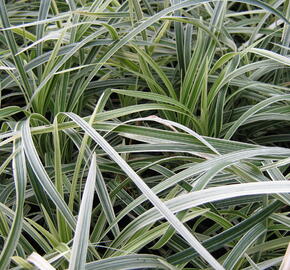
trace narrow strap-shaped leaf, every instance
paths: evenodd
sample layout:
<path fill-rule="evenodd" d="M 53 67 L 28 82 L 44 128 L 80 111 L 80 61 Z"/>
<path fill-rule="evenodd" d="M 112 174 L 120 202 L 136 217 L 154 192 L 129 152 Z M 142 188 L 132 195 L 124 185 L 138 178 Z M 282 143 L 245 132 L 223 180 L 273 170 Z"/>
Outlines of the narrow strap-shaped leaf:
<path fill-rule="evenodd" d="M 94 270 L 96 269 L 101 270 L 105 270 L 109 269 L 112 270 L 135 269 L 145 269 L 149 268 L 156 269 L 173 270 L 177 268 L 165 262 L 163 258 L 152 255 L 134 254 L 131 255 L 113 257 L 86 264 L 85 266 L 85 270 Z"/>
<path fill-rule="evenodd" d="M 258 48 L 252 48 L 248 50 L 248 51 L 262 56 L 278 62 L 288 66 L 290 66 L 290 58 L 279 54 L 272 51 L 267 50 Z"/>
<path fill-rule="evenodd" d="M 266 230 L 265 226 L 261 223 L 259 223 L 256 225 L 247 232 L 239 241 L 235 246 L 227 257 L 223 264 L 225 268 L 231 270 L 242 256 L 247 251 L 248 247 L 252 245 L 254 241 L 256 241 L 258 237 L 260 237 Z"/>
<path fill-rule="evenodd" d="M 40 3 L 38 18 L 38 22 L 40 20 L 44 20 L 47 18 L 49 10 L 51 0 L 42 0 Z M 38 24 L 36 27 L 36 34 L 37 40 L 41 39 L 43 37 L 44 31 L 44 24 Z M 36 52 L 39 57 L 42 54 L 43 50 L 43 43 L 41 43 L 37 45 L 37 50 Z M 42 71 L 42 67 L 40 66 L 39 65 L 38 70 L 39 76 L 41 76 Z"/>
<path fill-rule="evenodd" d="M 16 195 L 16 210 L 13 222 L 4 246 L 1 252 L 0 263 L 0 269 L 2 270 L 7 269 L 9 263 L 12 256 L 15 251 L 19 239 L 21 234 L 23 221 L 23 210 L 25 198 L 25 193 L 27 177 L 24 152 L 21 138 L 14 141 L 13 150 L 17 152 L 13 159 L 13 175 L 15 183 Z M 15 130 L 20 130 L 20 124 L 15 126 Z M 21 150 L 17 151 L 19 147 Z"/>
<path fill-rule="evenodd" d="M 88 175 L 83 194 L 79 212 L 75 234 L 73 242 L 72 250 L 70 259 L 69 270 L 75 270 L 84 269 L 88 247 L 89 241 L 89 235 L 90 229 L 93 200 L 95 188 L 96 176 L 96 156 L 94 153 L 93 155 Z"/>
<path fill-rule="evenodd" d="M 22 127 L 22 139 L 26 157 L 32 169 L 38 180 L 51 199 L 62 214 L 68 223 L 71 228 L 74 229 L 76 224 L 75 218 L 73 216 L 67 205 L 62 198 L 51 181 L 41 162 L 34 145 L 30 131 L 29 123 L 29 119 L 27 119 Z"/>
<path fill-rule="evenodd" d="M 107 190 L 106 185 L 103 178 L 102 174 L 98 166 L 96 164 L 96 175 L 97 173 L 96 182 L 96 190 L 102 206 L 102 208 L 105 214 L 109 224 L 111 224 L 115 218 L 115 216 L 113 208 L 109 194 Z M 120 233 L 118 226 L 117 225 L 112 228 L 112 232 L 113 232 L 116 238 L 119 233 Z"/>
<path fill-rule="evenodd" d="M 175 233 L 175 230 L 171 227 L 170 226 L 158 241 L 152 248 L 153 249 L 159 249 L 163 247 L 163 246 L 167 244 L 167 243 L 172 237 Z M 185 215 L 186 217 L 187 211 L 182 211 L 176 214 L 176 215 L 181 221 Z"/>
<path fill-rule="evenodd" d="M 37 253 L 35 252 L 33 252 L 27 259 L 27 261 L 33 263 L 38 269 L 43 270 L 56 270 L 46 259 Z"/>
<path fill-rule="evenodd" d="M 62 160 L 60 138 L 58 130 L 58 117 L 55 117 L 54 122 L 53 142 L 54 144 L 54 161 L 55 179 L 55 183 L 56 189 L 59 194 L 63 199 L 64 197 L 64 186 L 63 181 Z M 64 218 L 59 210 L 57 210 L 57 224 L 58 232 L 62 241 L 66 242 L 69 241 L 70 237 L 70 231 Z"/>
<path fill-rule="evenodd" d="M 20 112 L 23 111 L 20 107 L 16 106 L 8 106 L 10 107 L 1 108 L 0 111 L 0 118 L 1 120 L 5 118 Z"/>

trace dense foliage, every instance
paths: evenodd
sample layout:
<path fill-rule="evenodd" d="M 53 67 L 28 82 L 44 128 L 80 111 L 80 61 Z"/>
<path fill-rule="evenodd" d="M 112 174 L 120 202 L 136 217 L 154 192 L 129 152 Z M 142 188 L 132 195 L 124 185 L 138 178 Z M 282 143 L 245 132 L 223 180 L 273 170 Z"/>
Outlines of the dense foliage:
<path fill-rule="evenodd" d="M 236 1 L 176 0 L 70 0 L 8 1 L 0 0 L 0 251 L 0 269 L 87 269 L 290 269 L 290 255 L 286 253 L 289 240 L 290 162 L 290 69 L 290 0 L 242 0 Z"/>

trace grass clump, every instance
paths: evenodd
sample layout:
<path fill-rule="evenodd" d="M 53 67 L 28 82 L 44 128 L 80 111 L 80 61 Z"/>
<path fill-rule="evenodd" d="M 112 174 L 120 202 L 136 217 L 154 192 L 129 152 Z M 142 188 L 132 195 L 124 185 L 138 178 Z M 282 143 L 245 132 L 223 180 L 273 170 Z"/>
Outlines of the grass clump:
<path fill-rule="evenodd" d="M 289 241 L 289 132 L 289 83 L 290 1 L 259 1 L 255 0 L 223 1 L 192 0 L 186 1 L 92 1 L 81 0 L 55 1 L 0 1 L 0 107 L 1 132 L 0 137 L 0 269 L 245 269 L 286 269 L 289 261 L 286 251 Z"/>

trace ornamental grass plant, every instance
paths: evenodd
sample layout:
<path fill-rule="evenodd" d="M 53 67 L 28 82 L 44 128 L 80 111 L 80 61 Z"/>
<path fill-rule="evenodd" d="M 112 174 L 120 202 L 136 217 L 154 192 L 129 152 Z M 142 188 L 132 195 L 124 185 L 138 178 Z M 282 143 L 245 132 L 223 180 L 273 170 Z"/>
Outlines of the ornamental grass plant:
<path fill-rule="evenodd" d="M 130 0 L 0 0 L 0 270 L 13 269 L 68 270 L 175 269 L 193 270 L 202 269 L 290 269 L 289 241 L 290 211 L 290 121 L 290 0 L 240 0 L 236 1 L 184 0 L 180 1 Z"/>

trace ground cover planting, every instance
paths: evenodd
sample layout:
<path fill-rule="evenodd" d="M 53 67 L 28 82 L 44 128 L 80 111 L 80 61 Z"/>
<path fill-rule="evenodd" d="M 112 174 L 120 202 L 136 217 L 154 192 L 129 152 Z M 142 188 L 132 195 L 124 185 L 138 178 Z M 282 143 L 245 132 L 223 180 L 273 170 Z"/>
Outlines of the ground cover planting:
<path fill-rule="evenodd" d="M 290 60 L 289 55 L 290 33 L 290 0 L 242 0 L 236 1 L 184 0 L 66 0 L 10 1 L 0 0 L 0 265 L 0 269 L 67 269 L 72 270 L 117 269 L 290 269 L 289 241 L 290 162 Z"/>

